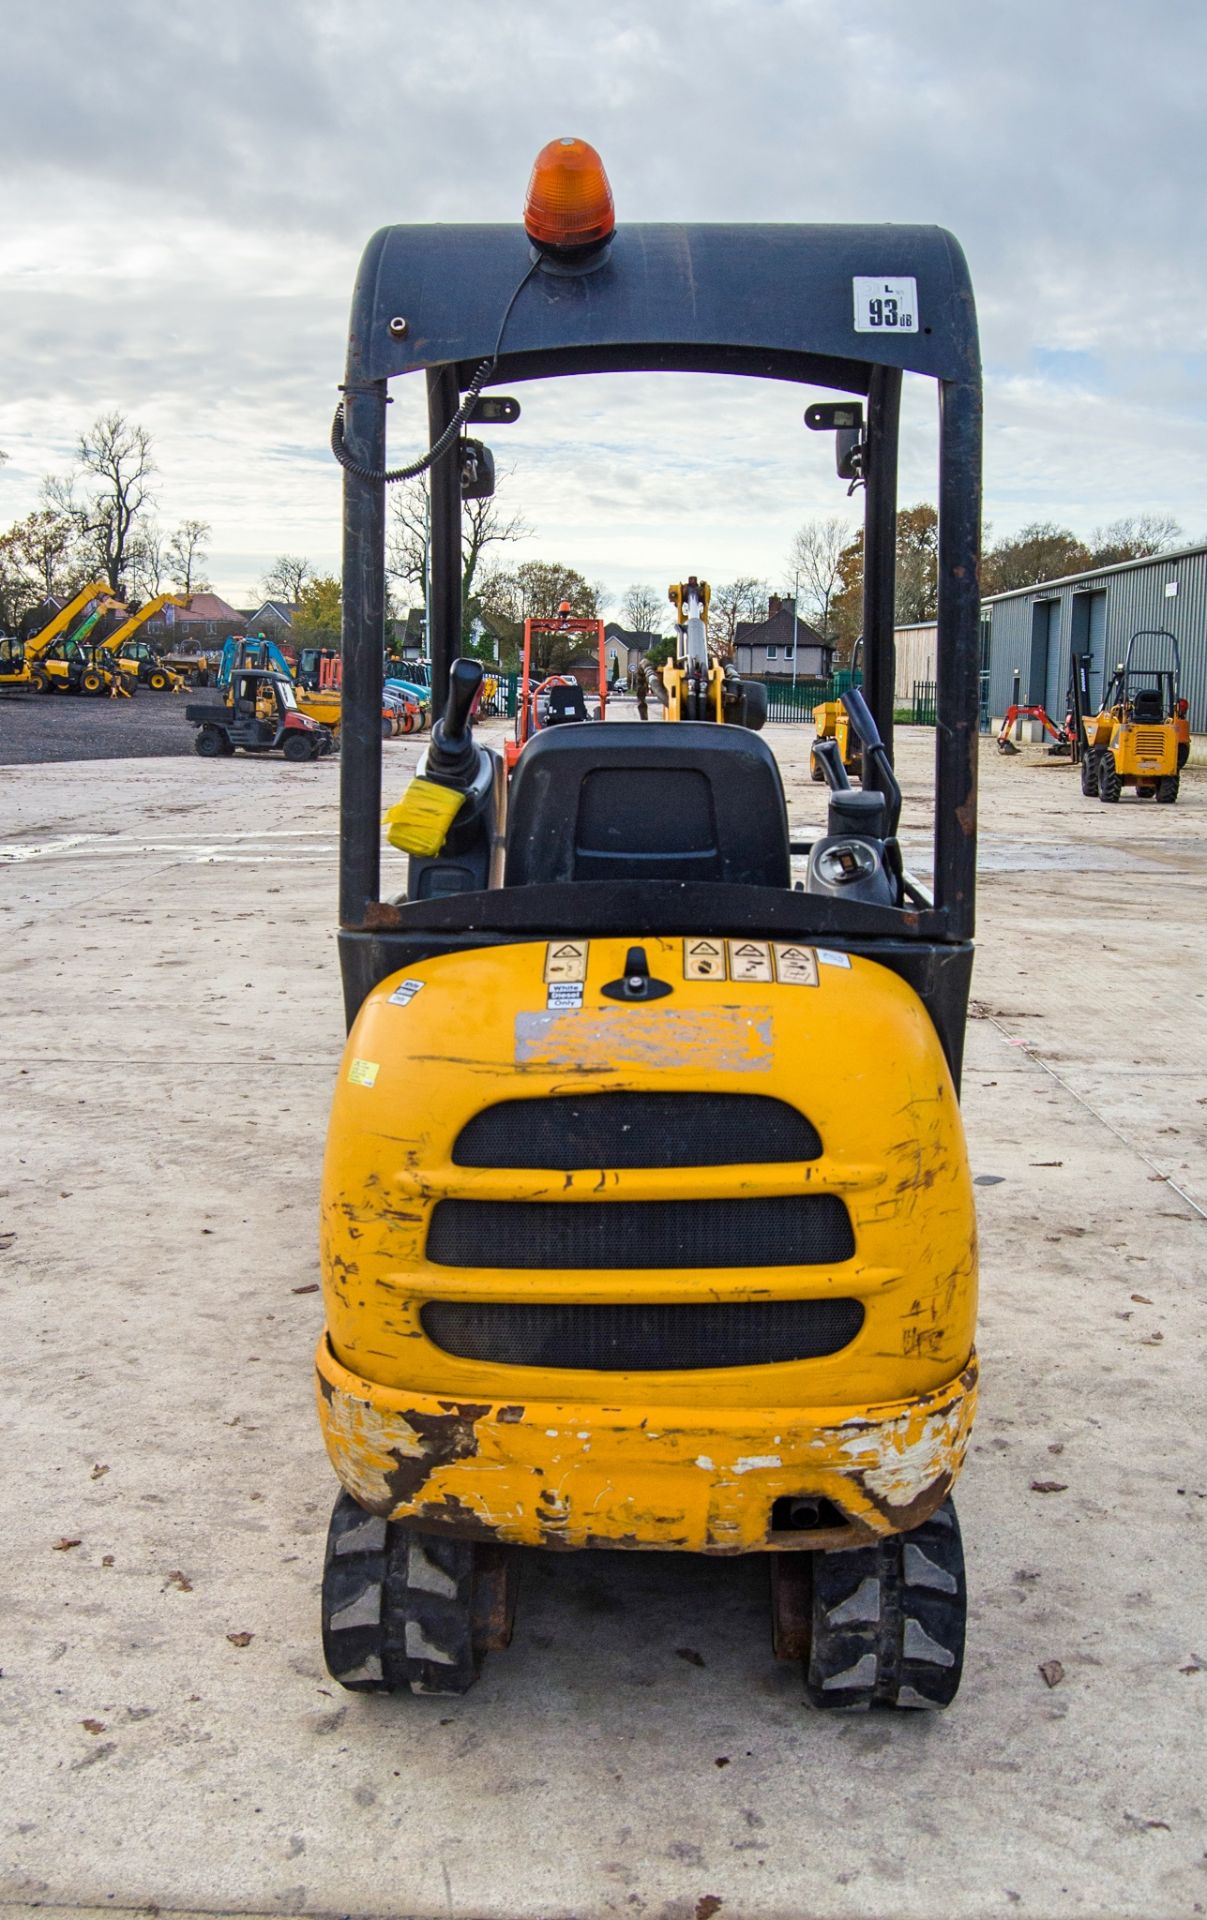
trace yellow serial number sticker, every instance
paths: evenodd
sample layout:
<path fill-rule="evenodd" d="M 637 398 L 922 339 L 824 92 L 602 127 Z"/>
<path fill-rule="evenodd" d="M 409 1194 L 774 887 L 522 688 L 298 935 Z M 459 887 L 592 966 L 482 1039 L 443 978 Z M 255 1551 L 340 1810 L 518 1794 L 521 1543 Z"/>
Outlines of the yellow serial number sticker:
<path fill-rule="evenodd" d="M 346 1079 L 351 1084 L 372 1088 L 379 1073 L 379 1063 L 359 1058 L 353 1058 Z"/>

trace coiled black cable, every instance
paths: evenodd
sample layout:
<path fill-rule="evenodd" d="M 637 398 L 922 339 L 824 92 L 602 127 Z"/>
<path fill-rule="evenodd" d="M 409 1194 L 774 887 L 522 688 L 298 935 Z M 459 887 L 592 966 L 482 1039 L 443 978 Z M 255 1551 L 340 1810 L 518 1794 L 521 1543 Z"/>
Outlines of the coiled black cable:
<path fill-rule="evenodd" d="M 401 468 L 373 470 L 354 460 L 347 450 L 344 438 L 344 401 L 340 401 L 335 411 L 331 433 L 331 450 L 341 467 L 364 481 L 389 484 L 418 477 L 439 459 L 457 437 L 467 420 L 484 386 L 496 368 L 506 325 L 520 294 L 540 264 L 538 255 L 533 260 L 513 292 L 503 313 L 492 355 L 481 362 L 475 371 L 461 404 L 436 442 L 415 462 Z"/>

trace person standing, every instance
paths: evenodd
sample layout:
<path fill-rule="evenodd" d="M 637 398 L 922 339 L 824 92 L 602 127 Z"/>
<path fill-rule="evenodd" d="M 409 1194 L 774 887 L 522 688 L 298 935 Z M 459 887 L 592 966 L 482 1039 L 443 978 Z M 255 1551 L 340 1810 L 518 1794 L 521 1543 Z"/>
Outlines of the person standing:
<path fill-rule="evenodd" d="M 639 661 L 633 679 L 633 690 L 636 698 L 639 720 L 648 721 L 648 703 L 650 688 L 649 674 L 644 661 Z"/>

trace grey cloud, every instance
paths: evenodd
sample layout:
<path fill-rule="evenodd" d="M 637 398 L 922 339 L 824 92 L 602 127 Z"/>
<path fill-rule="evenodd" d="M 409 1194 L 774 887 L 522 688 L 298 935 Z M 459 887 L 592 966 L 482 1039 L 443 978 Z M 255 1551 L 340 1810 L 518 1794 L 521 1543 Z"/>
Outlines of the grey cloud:
<path fill-rule="evenodd" d="M 580 131 L 602 149 L 625 218 L 938 221 L 961 237 L 978 291 L 988 382 L 988 504 L 998 527 L 1044 513 L 1105 519 L 1126 506 L 1167 505 L 1189 526 L 1207 518 L 1189 422 L 1206 411 L 1207 294 L 1197 241 L 1206 139 L 1200 105 L 1207 13 L 1165 0 L 1142 11 L 1128 0 L 1102 0 L 1091 10 L 1029 0 L 913 0 L 909 6 L 857 0 L 633 0 L 555 14 L 526 0 L 446 6 L 343 0 L 264 7 L 219 0 L 196 12 L 131 0 L 114 8 L 52 1 L 24 12 L 6 47 L 7 100 L 0 143 L 12 203 L 0 255 L 21 265 L 4 276 L 9 377 L 0 407 L 0 441 L 15 457 L 0 473 L 0 510 L 25 511 L 31 475 L 61 463 L 80 425 L 117 403 L 155 431 L 166 493 L 211 519 L 233 553 L 252 515 L 270 552 L 322 527 L 333 490 L 321 467 L 356 257 L 374 227 L 393 220 L 516 219 L 534 150 L 557 131 Z M 770 414 L 743 441 L 738 404 L 713 396 L 693 429 L 691 402 L 655 383 L 645 401 L 649 440 L 619 416 L 600 430 L 577 405 L 573 416 L 598 450 L 592 498 L 611 513 L 637 492 L 648 520 L 678 471 L 723 492 L 731 466 L 764 517 L 736 520 L 729 572 L 766 570 L 767 560 L 742 564 L 743 541 L 780 554 L 801 511 L 831 511 L 832 495 L 763 440 Z M 524 486 L 554 502 L 575 464 L 543 407 L 541 428 L 507 444 L 523 453 Z M 1051 346 L 1092 350 L 1101 368 L 1098 398 L 1065 389 L 1036 353 Z M 399 445 L 416 414 L 401 393 L 391 428 Z M 902 471 L 919 495 L 933 488 L 912 452 Z M 264 449 L 305 448 L 287 485 L 288 461 Z M 686 450 L 680 469 L 661 458 L 676 435 Z M 1111 489 L 1146 488 L 1133 503 Z"/>

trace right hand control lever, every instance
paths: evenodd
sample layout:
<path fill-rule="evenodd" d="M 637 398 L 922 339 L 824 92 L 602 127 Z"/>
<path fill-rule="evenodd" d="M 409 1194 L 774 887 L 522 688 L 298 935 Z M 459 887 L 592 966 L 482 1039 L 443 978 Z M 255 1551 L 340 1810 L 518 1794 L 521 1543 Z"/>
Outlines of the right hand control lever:
<path fill-rule="evenodd" d="M 886 801 L 887 833 L 889 837 L 896 835 L 902 806 L 902 794 L 890 759 L 881 739 L 873 716 L 861 691 L 851 687 L 840 696 L 865 754 L 865 761 L 874 772 L 876 789 Z"/>

